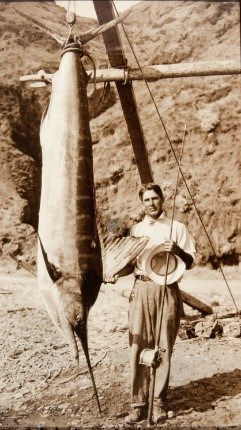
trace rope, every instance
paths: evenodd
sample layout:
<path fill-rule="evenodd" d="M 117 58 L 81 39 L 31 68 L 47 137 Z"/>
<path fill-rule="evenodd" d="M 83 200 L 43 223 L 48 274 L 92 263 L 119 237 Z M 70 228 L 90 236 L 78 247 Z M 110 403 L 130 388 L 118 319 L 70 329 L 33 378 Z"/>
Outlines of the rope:
<path fill-rule="evenodd" d="M 70 44 L 66 44 L 64 49 L 62 50 L 61 57 L 62 57 L 64 53 L 69 52 L 79 52 L 82 58 L 83 54 L 84 56 L 81 46 L 76 46 L 75 47 L 76 43 L 72 43 Z"/>
<path fill-rule="evenodd" d="M 235 307 L 238 314 L 239 312 L 235 300 L 231 291 L 227 280 L 216 252 L 211 239 L 204 224 L 200 213 L 197 207 L 193 197 L 187 183 L 183 172 L 181 166 L 179 166 L 179 171 L 182 177 L 184 183 L 192 202 L 194 208 L 197 214 L 208 240 L 222 275 L 231 297 Z M 179 165 L 177 156 L 175 152 L 174 148 L 169 136 L 168 132 L 154 98 L 149 85 L 144 75 L 138 59 L 135 52 L 128 35 L 122 22 L 121 25 L 128 42 L 137 64 L 141 72 L 142 78 L 145 83 L 155 108 L 164 130 L 165 134 L 170 146 L 176 162 L 178 166 Z M 118 12 L 113 0 L 112 1 L 117 16 L 119 16 Z"/>
<path fill-rule="evenodd" d="M 181 162 L 183 154 L 185 140 L 186 132 L 186 123 L 184 126 L 184 130 L 182 143 L 180 157 L 179 155 L 178 171 L 177 176 L 176 183 L 173 200 L 172 214 L 171 218 L 171 222 L 170 239 L 171 239 L 172 234 L 173 224 L 175 212 L 176 199 L 178 186 L 179 176 L 180 174 Z"/>
<path fill-rule="evenodd" d="M 84 52 L 84 54 L 91 62 L 93 67 L 94 77 L 93 75 L 94 83 L 93 81 L 94 85 L 94 89 L 93 92 L 90 97 L 91 98 L 96 90 L 96 67 L 95 62 L 91 56 L 91 55 L 86 52 Z"/>
<path fill-rule="evenodd" d="M 79 53 L 81 57 L 86 56 L 91 61 L 93 68 L 93 72 L 94 88 L 93 92 L 90 97 L 91 98 L 96 90 L 96 67 L 95 63 L 93 59 L 89 53 L 83 50 L 83 46 L 79 42 L 75 40 L 75 37 L 70 33 L 65 43 L 65 45 L 62 51 L 61 56 L 61 57 L 67 52 L 79 52 Z"/>
<path fill-rule="evenodd" d="M 128 66 L 124 66 L 123 70 L 124 72 L 124 76 L 123 85 L 126 85 L 127 81 L 128 82 L 130 67 Z"/>
<path fill-rule="evenodd" d="M 18 259 L 16 255 L 13 254 L 15 253 L 11 253 L 9 254 L 12 259 L 17 263 L 16 270 L 18 270 L 22 268 L 24 269 L 32 275 L 36 277 L 38 275 L 30 269 L 29 268 L 26 263 L 25 264 L 22 260 Z"/>
<path fill-rule="evenodd" d="M 74 34 L 73 36 L 73 29 L 75 25 L 76 21 L 76 7 L 75 0 L 74 1 L 74 7 L 70 8 L 71 2 L 71 0 L 69 0 L 67 9 L 66 18 L 66 22 L 68 23 L 69 27 L 69 33 L 65 42 L 64 48 L 68 45 L 71 38 L 75 41 L 76 41 L 76 38 Z M 69 10 L 72 9 L 74 10 Z"/>
<path fill-rule="evenodd" d="M 97 112 L 100 113 L 101 113 L 101 109 L 104 104 L 106 101 L 109 95 L 110 91 L 110 82 L 104 82 L 103 90 L 102 90 L 100 98 L 99 96 L 98 104 L 98 108 Z"/>
<path fill-rule="evenodd" d="M 67 12 L 70 13 L 70 12 L 74 13 L 76 16 L 76 4 L 75 0 L 69 0 L 68 3 Z M 73 5 L 75 7 L 72 7 L 73 10 L 71 11 L 71 7 L 69 6 Z"/>
<path fill-rule="evenodd" d="M 71 33 L 74 26 L 76 22 L 76 5 L 75 0 L 73 0 L 73 6 L 74 7 L 70 8 L 71 4 L 71 0 L 69 0 L 67 10 L 66 16 L 66 20 L 69 26 L 70 32 Z"/>

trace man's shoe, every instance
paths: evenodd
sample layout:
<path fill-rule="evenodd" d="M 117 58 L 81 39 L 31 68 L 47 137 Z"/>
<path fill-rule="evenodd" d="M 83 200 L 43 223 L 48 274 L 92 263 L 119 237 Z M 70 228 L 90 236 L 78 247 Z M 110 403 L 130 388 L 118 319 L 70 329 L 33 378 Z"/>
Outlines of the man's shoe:
<path fill-rule="evenodd" d="M 139 406 L 141 407 L 137 407 L 133 408 L 133 409 L 129 415 L 125 417 L 125 422 L 130 424 L 139 422 L 147 418 L 147 408 L 144 406 Z"/>
<path fill-rule="evenodd" d="M 160 423 L 166 420 L 168 416 L 167 417 L 167 413 L 164 407 L 165 406 L 158 405 L 154 405 L 153 408 L 153 422 L 156 423 Z"/>

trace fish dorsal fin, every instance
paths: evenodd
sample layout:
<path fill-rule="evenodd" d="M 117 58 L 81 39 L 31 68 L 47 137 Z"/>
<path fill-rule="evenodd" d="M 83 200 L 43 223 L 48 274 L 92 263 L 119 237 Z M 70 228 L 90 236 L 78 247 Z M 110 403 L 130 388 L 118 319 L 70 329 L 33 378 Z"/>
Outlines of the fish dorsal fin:
<path fill-rule="evenodd" d="M 149 240 L 149 237 L 135 237 L 131 236 L 125 237 L 121 237 L 117 236 L 112 233 L 107 233 L 102 240 L 102 250 L 103 272 L 103 278 L 113 276 L 121 270 L 129 263 L 139 255 L 146 245 Z"/>

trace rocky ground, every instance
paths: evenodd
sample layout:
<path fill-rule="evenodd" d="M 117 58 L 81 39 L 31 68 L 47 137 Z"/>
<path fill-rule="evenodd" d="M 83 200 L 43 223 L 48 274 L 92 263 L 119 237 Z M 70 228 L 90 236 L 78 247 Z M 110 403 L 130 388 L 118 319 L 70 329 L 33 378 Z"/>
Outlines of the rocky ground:
<path fill-rule="evenodd" d="M 35 277 L 22 269 L 16 271 L 13 263 L 9 260 L 1 267 L 0 280 L 0 296 L 2 312 L 0 318 L 1 342 L 0 423 L 1 428 L 16 427 L 55 427 L 107 429 L 122 428 L 124 417 L 128 412 L 129 392 L 128 301 L 125 296 L 130 289 L 133 281 L 132 276 L 120 279 L 116 285 L 103 285 L 96 303 L 91 311 L 89 321 L 89 348 L 101 405 L 102 412 L 99 414 L 82 350 L 80 354 L 80 365 L 77 369 L 65 341 L 52 325 L 44 309 L 39 296 Z M 233 426 L 241 427 L 241 357 L 240 338 L 230 337 L 219 337 L 211 339 L 197 338 L 182 340 L 178 337 L 174 350 L 169 395 L 169 418 L 162 428 L 229 428 Z M 209 304 L 215 306 L 215 310 L 232 311 L 233 305 L 221 275 L 215 271 L 196 268 L 187 274 L 182 281 L 181 288 Z M 227 267 L 226 274 L 231 289 L 240 310 L 241 307 L 241 295 L 239 283 L 240 269 L 231 270 Z M 198 316 L 197 312 L 185 306 L 186 316 Z M 145 427 L 147 422 L 143 422 L 141 427 Z"/>

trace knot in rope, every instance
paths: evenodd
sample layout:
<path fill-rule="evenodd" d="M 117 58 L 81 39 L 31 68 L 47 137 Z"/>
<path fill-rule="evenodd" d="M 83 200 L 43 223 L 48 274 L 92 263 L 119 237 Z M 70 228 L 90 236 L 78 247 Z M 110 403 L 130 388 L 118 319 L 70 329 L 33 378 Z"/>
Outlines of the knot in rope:
<path fill-rule="evenodd" d="M 123 71 L 124 74 L 123 85 L 127 85 L 125 84 L 128 82 L 130 67 L 128 66 L 124 66 Z"/>
<path fill-rule="evenodd" d="M 71 38 L 72 39 L 68 39 L 62 51 L 61 56 L 61 57 L 67 52 L 79 52 L 80 56 L 83 57 L 84 53 L 82 45 L 78 42 Z"/>

